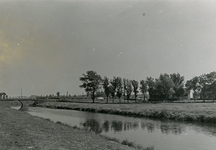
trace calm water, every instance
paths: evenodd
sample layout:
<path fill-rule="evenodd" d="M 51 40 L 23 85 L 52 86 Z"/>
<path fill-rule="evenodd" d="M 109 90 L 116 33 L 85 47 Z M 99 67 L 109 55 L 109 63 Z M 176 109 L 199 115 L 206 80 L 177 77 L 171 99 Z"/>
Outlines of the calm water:
<path fill-rule="evenodd" d="M 125 139 L 134 142 L 143 146 L 143 147 L 154 146 L 158 150 L 216 150 L 216 129 L 215 125 L 211 125 L 183 123 L 168 121 L 161 121 L 148 119 L 144 119 L 114 115 L 94 113 L 78 111 L 71 110 L 49 109 L 45 108 L 31 107 L 28 112 L 32 115 L 50 119 L 55 122 L 59 121 L 67 124 L 71 126 L 78 126 L 78 127 L 93 131 L 97 133 L 111 137 L 115 137 L 121 141 Z"/>

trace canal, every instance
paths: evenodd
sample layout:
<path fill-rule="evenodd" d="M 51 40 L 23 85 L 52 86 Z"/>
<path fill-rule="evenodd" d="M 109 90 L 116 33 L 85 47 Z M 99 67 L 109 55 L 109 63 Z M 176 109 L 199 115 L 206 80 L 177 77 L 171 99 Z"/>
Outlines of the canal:
<path fill-rule="evenodd" d="M 110 137 L 115 138 L 121 141 L 126 139 L 131 142 L 147 147 L 153 146 L 156 150 L 215 150 L 216 146 L 216 129 L 215 125 L 205 124 L 184 123 L 180 122 L 168 121 L 161 121 L 152 119 L 128 117 L 116 115 L 104 114 L 87 112 L 71 110 L 53 109 L 44 108 L 36 107 L 31 107 L 28 109 L 28 113 L 34 116 L 36 116 L 49 119 L 55 122 L 59 121 L 63 123 L 67 124 L 71 126 L 75 126 L 100 134 Z"/>

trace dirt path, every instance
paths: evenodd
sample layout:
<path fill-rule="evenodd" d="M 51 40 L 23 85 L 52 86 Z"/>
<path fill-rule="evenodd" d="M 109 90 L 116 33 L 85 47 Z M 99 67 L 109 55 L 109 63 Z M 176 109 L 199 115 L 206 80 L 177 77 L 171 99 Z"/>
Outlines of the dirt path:
<path fill-rule="evenodd" d="M 110 141 L 103 137 L 99 135 L 85 131 L 77 129 L 61 124 L 57 124 L 47 120 L 40 118 L 32 116 L 24 111 L 19 111 L 9 108 L 7 102 L 0 102 L 0 150 L 60 150 L 97 150 L 95 149 L 102 150 L 100 149 L 107 150 L 120 150 L 133 149 L 129 147 L 112 141 Z"/>

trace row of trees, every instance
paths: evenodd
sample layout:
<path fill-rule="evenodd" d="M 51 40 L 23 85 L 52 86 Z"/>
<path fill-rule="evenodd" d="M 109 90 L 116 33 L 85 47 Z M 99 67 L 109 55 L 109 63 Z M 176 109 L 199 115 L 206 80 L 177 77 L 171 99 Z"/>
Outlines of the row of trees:
<path fill-rule="evenodd" d="M 86 93 L 92 98 L 94 103 L 96 93 L 97 91 L 102 89 L 105 94 L 107 98 L 107 103 L 109 97 L 112 97 L 114 103 L 114 98 L 118 98 L 120 103 L 122 97 L 125 99 L 129 100 L 131 96 L 132 92 L 133 92 L 135 100 L 136 101 L 139 92 L 143 93 L 144 100 L 150 96 L 152 100 L 153 99 L 161 99 L 163 100 L 169 98 L 170 96 L 179 98 L 179 97 L 184 95 L 185 92 L 184 87 L 184 77 L 182 76 L 178 73 L 174 73 L 169 75 L 165 73 L 166 74 L 162 74 L 157 78 L 155 79 L 151 77 L 147 77 L 146 80 L 142 80 L 139 82 L 135 80 L 131 80 L 119 77 L 113 77 L 113 79 L 110 79 L 106 77 L 103 78 L 94 71 L 87 71 L 80 79 L 81 83 L 83 84 L 79 86 L 85 89 Z"/>
<path fill-rule="evenodd" d="M 114 100 L 116 97 L 120 100 L 118 101 L 121 102 L 122 95 L 125 99 L 129 100 L 132 92 L 133 92 L 135 96 L 135 100 L 137 99 L 138 93 L 138 81 L 133 80 L 123 79 L 120 77 L 113 77 L 113 79 L 109 79 L 106 77 L 104 77 L 103 81 L 102 79 L 102 84 L 104 91 L 105 94 L 107 98 L 107 102 L 108 104 L 108 99 L 111 94 L 112 99 L 114 104 Z"/>
<path fill-rule="evenodd" d="M 186 89 L 191 89 L 195 92 L 193 94 L 195 98 L 199 95 L 201 95 L 201 98 L 204 99 L 209 98 L 206 94 L 207 92 L 211 94 L 210 97 L 212 94 L 213 99 L 216 99 L 216 73 L 215 71 L 207 74 L 203 74 L 199 76 L 196 76 L 190 80 L 187 81 L 185 85 L 188 88 Z"/>
<path fill-rule="evenodd" d="M 82 85 L 79 87 L 84 88 L 88 95 L 92 98 L 94 102 L 97 91 L 101 91 L 102 88 L 104 93 L 107 98 L 107 103 L 110 96 L 113 100 L 118 97 L 120 103 L 122 98 L 129 100 L 133 92 L 135 100 L 136 100 L 140 91 L 143 95 L 144 100 L 150 98 L 152 99 L 165 100 L 169 98 L 176 98 L 178 99 L 188 93 L 187 91 L 193 90 L 194 99 L 198 95 L 202 95 L 202 99 L 206 99 L 206 93 L 209 92 L 214 96 L 214 99 L 216 99 L 216 72 L 212 72 L 208 74 L 204 74 L 199 76 L 196 76 L 190 80 L 188 80 L 184 87 L 184 76 L 182 76 L 178 73 L 168 74 L 162 74 L 157 78 L 147 77 L 146 80 L 142 80 L 139 82 L 135 80 L 131 80 L 119 77 L 113 77 L 113 80 L 106 77 L 103 78 L 94 71 L 88 71 L 80 77 L 80 81 L 82 81 Z"/>

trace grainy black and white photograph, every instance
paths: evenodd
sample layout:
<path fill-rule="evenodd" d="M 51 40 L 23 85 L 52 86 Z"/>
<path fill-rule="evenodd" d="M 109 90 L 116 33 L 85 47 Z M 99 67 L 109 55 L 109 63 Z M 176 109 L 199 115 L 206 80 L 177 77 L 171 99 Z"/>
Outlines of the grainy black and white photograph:
<path fill-rule="evenodd" d="M 216 150 L 216 0 L 211 0 L 0 0 L 0 150 L 149 150 Z"/>

